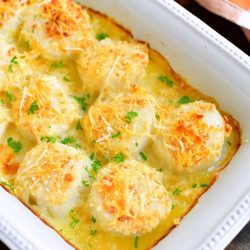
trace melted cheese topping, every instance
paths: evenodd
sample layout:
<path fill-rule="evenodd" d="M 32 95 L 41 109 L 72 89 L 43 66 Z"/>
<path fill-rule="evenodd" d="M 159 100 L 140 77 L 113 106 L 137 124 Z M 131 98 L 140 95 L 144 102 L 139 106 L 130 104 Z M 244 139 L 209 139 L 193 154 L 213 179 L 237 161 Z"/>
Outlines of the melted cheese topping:
<path fill-rule="evenodd" d="M 26 203 L 39 206 L 41 211 L 46 212 L 47 210 L 57 216 L 64 216 L 75 204 L 79 196 L 79 192 L 83 188 L 81 181 L 83 177 L 87 178 L 82 170 L 83 167 L 86 162 L 87 158 L 84 154 L 79 152 L 75 148 L 58 143 L 53 144 L 42 144 L 37 146 L 27 153 L 22 161 L 15 180 L 15 191 L 19 198 L 23 200 Z"/>
<path fill-rule="evenodd" d="M 158 126 L 159 128 L 156 132 L 157 135 L 155 143 L 155 147 L 157 151 L 157 154 L 161 156 L 167 164 L 167 167 L 177 170 L 191 171 L 208 169 L 218 160 L 221 155 L 225 138 L 229 136 L 231 131 L 231 128 L 227 126 L 224 120 L 216 108 L 214 104 L 208 103 L 201 101 L 197 101 L 192 103 L 182 105 L 176 109 L 166 118 L 163 116 Z"/>
<path fill-rule="evenodd" d="M 126 235 L 134 235 L 150 231 L 158 225 L 161 219 L 169 213 L 171 202 L 163 184 L 163 175 L 155 170 L 137 161 L 129 161 L 119 164 L 112 163 L 103 168 L 97 176 L 97 180 L 93 183 L 90 194 L 89 206 L 92 212 L 102 227 L 111 232 Z"/>
<path fill-rule="evenodd" d="M 123 89 L 125 84 L 137 82 L 145 76 L 145 69 L 148 63 L 148 48 L 146 45 L 139 43 L 132 43 L 117 41 L 113 41 L 110 39 L 105 39 L 103 40 L 92 44 L 92 46 L 82 52 L 77 62 L 78 66 L 78 71 L 84 84 L 85 91 L 98 92 L 104 87 L 108 88 L 110 92 L 119 91 Z"/>
<path fill-rule="evenodd" d="M 90 144 L 94 142 L 95 148 L 96 150 L 111 159 L 117 153 L 121 153 L 130 158 L 132 157 L 139 158 L 139 153 L 146 145 L 150 136 L 150 132 L 154 122 L 156 101 L 153 96 L 147 93 L 147 91 L 135 85 L 131 85 L 126 92 L 104 102 L 100 100 L 93 105 L 89 110 L 87 115 L 83 117 L 82 124 L 86 139 Z M 129 120 L 129 116 L 133 113 L 134 117 Z"/>
<path fill-rule="evenodd" d="M 27 137 L 40 139 L 41 136 L 51 136 L 60 135 L 67 131 L 78 115 L 76 103 L 69 97 L 64 88 L 55 77 L 43 75 L 32 78 L 24 87 L 22 92 L 18 94 L 13 102 L 12 113 L 15 123 L 21 132 Z M 34 108 L 32 112 L 32 107 Z"/>
<path fill-rule="evenodd" d="M 41 52 L 41 56 L 54 60 L 66 59 L 79 53 L 84 47 L 88 47 L 89 43 L 91 43 L 93 36 L 87 11 L 83 8 L 70 0 L 50 0 L 52 1 L 43 2 L 32 6 L 28 9 L 24 19 L 24 23 L 20 34 L 22 39 L 29 42 L 30 46 L 34 49 Z"/>

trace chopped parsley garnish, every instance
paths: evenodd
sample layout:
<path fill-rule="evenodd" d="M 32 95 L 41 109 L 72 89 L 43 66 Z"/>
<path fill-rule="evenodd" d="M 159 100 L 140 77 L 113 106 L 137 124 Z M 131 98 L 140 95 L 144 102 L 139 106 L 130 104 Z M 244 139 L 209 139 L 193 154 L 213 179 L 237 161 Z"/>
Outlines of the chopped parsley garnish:
<path fill-rule="evenodd" d="M 20 152 L 22 148 L 22 145 L 20 141 L 16 141 L 11 137 L 10 136 L 7 140 L 8 145 L 11 149 L 12 147 L 13 152 L 16 154 Z"/>
<path fill-rule="evenodd" d="M 94 223 L 96 223 L 96 219 L 93 215 L 91 218 L 92 223 L 96 224 Z"/>
<path fill-rule="evenodd" d="M 91 162 L 91 165 L 93 169 L 93 171 L 98 172 L 101 167 L 101 165 L 100 161 L 95 159 L 93 162 L 92 164 Z"/>
<path fill-rule="evenodd" d="M 48 142 L 55 143 L 57 139 L 57 138 L 53 136 L 43 136 L 39 139 L 43 142 L 45 142 L 50 143 Z"/>
<path fill-rule="evenodd" d="M 99 160 L 95 159 L 95 154 L 93 153 L 89 156 L 91 157 L 89 157 L 92 162 L 91 164 L 93 171 L 97 173 L 101 167 L 101 162 Z"/>
<path fill-rule="evenodd" d="M 142 159 L 146 161 L 147 160 L 147 156 L 142 152 L 139 153 Z"/>
<path fill-rule="evenodd" d="M 136 141 L 135 145 L 137 148 L 139 146 L 137 142 Z"/>
<path fill-rule="evenodd" d="M 115 155 L 114 158 L 115 162 L 118 163 L 124 162 L 124 157 L 122 153 L 119 153 Z"/>
<path fill-rule="evenodd" d="M 17 57 L 15 55 L 10 61 L 10 63 L 8 67 L 8 71 L 11 72 L 13 72 L 13 65 L 18 65 Z"/>
<path fill-rule="evenodd" d="M 81 125 L 80 119 L 78 119 L 76 127 L 77 130 L 81 130 L 82 132 L 83 129 Z"/>
<path fill-rule="evenodd" d="M 13 193 L 14 191 L 14 187 L 11 185 L 3 181 L 1 181 L 0 184 L 5 186 L 11 190 Z"/>
<path fill-rule="evenodd" d="M 178 103 L 181 104 L 186 104 L 192 102 L 192 101 L 188 96 L 184 96 L 178 100 Z"/>
<path fill-rule="evenodd" d="M 101 32 L 103 33 L 100 33 L 96 35 L 96 39 L 100 41 L 106 39 L 108 36 L 109 38 L 108 34 Z"/>
<path fill-rule="evenodd" d="M 163 171 L 162 168 L 158 168 L 157 171 L 162 172 Z"/>
<path fill-rule="evenodd" d="M 138 248 L 138 247 L 139 243 L 138 245 L 139 241 L 139 237 L 137 235 L 134 240 L 134 248 Z"/>
<path fill-rule="evenodd" d="M 172 203 L 171 210 L 173 210 L 176 206 L 176 204 Z"/>
<path fill-rule="evenodd" d="M 232 144 L 230 140 L 227 140 L 227 143 L 230 147 Z"/>
<path fill-rule="evenodd" d="M 203 188 L 208 187 L 208 184 L 204 183 L 199 185 L 201 186 L 199 187 Z"/>
<path fill-rule="evenodd" d="M 95 229 L 91 229 L 90 232 L 91 235 L 94 236 L 97 234 L 97 230 Z"/>
<path fill-rule="evenodd" d="M 55 61 L 57 62 L 53 62 L 51 65 L 51 67 L 58 69 L 66 67 L 65 66 L 65 64 L 61 61 Z"/>
<path fill-rule="evenodd" d="M 174 86 L 173 85 L 173 80 L 169 79 L 166 75 L 161 75 L 158 77 L 158 81 L 159 80 L 164 83 L 170 87 Z"/>
<path fill-rule="evenodd" d="M 32 102 L 32 103 L 28 111 L 28 115 L 35 114 L 35 112 L 39 109 L 38 105 L 36 101 Z"/>
<path fill-rule="evenodd" d="M 61 143 L 66 145 L 71 144 L 76 142 L 76 139 L 72 137 L 66 137 L 68 138 L 64 138 L 61 142 Z"/>
<path fill-rule="evenodd" d="M 136 118 L 138 115 L 138 113 L 136 112 L 130 111 L 130 113 L 129 111 L 125 117 L 125 121 L 130 124 L 132 121 L 132 119 Z"/>
<path fill-rule="evenodd" d="M 92 153 L 89 158 L 92 160 L 94 160 L 95 157 L 95 153 Z"/>
<path fill-rule="evenodd" d="M 70 81 L 68 77 L 69 76 L 64 76 L 63 79 L 64 81 L 69 82 Z"/>
<path fill-rule="evenodd" d="M 82 184 L 86 187 L 89 187 L 90 186 L 88 181 L 82 180 Z"/>
<path fill-rule="evenodd" d="M 178 188 L 177 188 L 171 193 L 176 196 L 180 194 L 181 192 L 182 191 Z"/>
<path fill-rule="evenodd" d="M 82 98 L 78 97 L 74 97 L 75 100 L 77 101 L 81 108 L 81 110 L 85 112 L 87 109 L 88 104 L 87 100 L 88 101 L 90 97 L 90 95 L 88 94 Z"/>
<path fill-rule="evenodd" d="M 85 169 L 85 170 L 89 178 L 93 179 L 94 181 L 96 179 L 90 172 L 86 166 Z"/>
<path fill-rule="evenodd" d="M 119 132 L 116 133 L 111 135 L 111 138 L 116 138 L 120 136 L 121 134 L 120 130 Z"/>
<path fill-rule="evenodd" d="M 197 185 L 199 184 L 192 184 L 192 188 L 199 188 L 197 187 L 202 188 L 208 187 L 208 184 L 204 183 L 202 184 Z"/>
<path fill-rule="evenodd" d="M 10 92 L 6 91 L 6 96 L 10 102 L 13 100 L 13 97 Z"/>
<path fill-rule="evenodd" d="M 79 222 L 80 220 L 76 218 L 73 216 L 71 216 L 72 221 L 69 225 L 73 230 Z"/>

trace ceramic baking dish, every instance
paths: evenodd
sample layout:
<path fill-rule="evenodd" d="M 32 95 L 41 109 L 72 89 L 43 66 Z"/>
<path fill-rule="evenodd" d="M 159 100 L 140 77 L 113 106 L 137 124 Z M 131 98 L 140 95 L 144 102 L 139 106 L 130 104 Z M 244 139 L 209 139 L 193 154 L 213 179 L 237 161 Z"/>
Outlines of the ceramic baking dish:
<path fill-rule="evenodd" d="M 195 250 L 223 249 L 250 219 L 250 58 L 237 48 L 202 22 L 173 1 L 169 0 L 83 0 L 79 2 L 114 18 L 125 27 L 129 29 L 137 39 L 149 42 L 151 46 L 167 57 L 175 71 L 185 77 L 187 81 L 207 95 L 214 96 L 223 109 L 229 112 L 240 122 L 242 130 L 242 145 L 229 165 L 221 174 L 218 180 L 206 194 L 202 196 L 199 202 L 175 229 L 158 244 L 154 249 Z M 73 249 L 61 237 L 39 219 L 15 198 L 7 193 L 4 189 L 0 187 L 0 239 L 12 249 L 61 249 Z"/>

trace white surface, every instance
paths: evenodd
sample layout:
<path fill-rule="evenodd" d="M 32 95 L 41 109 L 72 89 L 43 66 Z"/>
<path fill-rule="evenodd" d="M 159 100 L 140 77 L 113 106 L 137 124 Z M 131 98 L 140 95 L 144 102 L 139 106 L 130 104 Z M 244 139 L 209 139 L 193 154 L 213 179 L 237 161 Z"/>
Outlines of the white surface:
<path fill-rule="evenodd" d="M 82 0 L 81 2 L 107 14 L 113 17 L 119 22 L 132 31 L 136 38 L 149 42 L 151 46 L 167 57 L 174 69 L 205 94 L 215 97 L 223 109 L 234 115 L 241 125 L 243 132 L 243 140 L 250 140 L 250 58 L 229 42 L 177 4 L 170 0 Z M 247 222 L 250 218 L 250 143 L 244 143 L 234 158 L 213 186 L 200 200 L 199 204 L 183 219 L 182 223 L 153 249 L 196 250 L 223 249 Z M 58 249 L 62 250 L 71 248 L 55 232 L 44 224 L 14 198 L 0 188 L 0 232 L 0 237 L 13 249 Z"/>

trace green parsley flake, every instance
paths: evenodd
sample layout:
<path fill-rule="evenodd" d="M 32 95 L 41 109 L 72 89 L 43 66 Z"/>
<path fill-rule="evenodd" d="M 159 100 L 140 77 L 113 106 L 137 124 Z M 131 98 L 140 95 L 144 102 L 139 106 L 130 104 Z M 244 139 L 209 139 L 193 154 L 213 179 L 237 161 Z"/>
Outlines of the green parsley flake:
<path fill-rule="evenodd" d="M 159 80 L 164 83 L 170 87 L 174 86 L 173 85 L 173 80 L 169 79 L 166 75 L 161 75 L 158 77 L 158 81 Z"/>
<path fill-rule="evenodd" d="M 119 132 L 116 133 L 111 135 L 111 138 L 116 138 L 120 136 L 121 134 L 120 130 Z"/>
<path fill-rule="evenodd" d="M 13 97 L 10 92 L 6 91 L 6 96 L 10 102 L 13 100 Z"/>
<path fill-rule="evenodd" d="M 69 82 L 70 81 L 68 77 L 66 76 L 64 76 L 63 79 L 64 81 Z"/>
<path fill-rule="evenodd" d="M 96 39 L 100 41 L 106 39 L 108 36 L 109 38 L 108 34 L 101 32 L 103 33 L 100 33 L 96 35 Z"/>
<path fill-rule="evenodd" d="M 130 113 L 129 111 L 125 117 L 125 121 L 130 124 L 132 121 L 132 119 L 136 118 L 138 115 L 138 113 L 136 112 L 130 111 Z"/>
<path fill-rule="evenodd" d="M 76 142 L 76 139 L 72 137 L 66 137 L 68 138 L 64 138 L 61 142 L 61 143 L 66 145 L 71 144 Z"/>
<path fill-rule="evenodd" d="M 90 232 L 91 235 L 94 236 L 97 234 L 97 230 L 95 229 L 91 229 Z"/>
<path fill-rule="evenodd" d="M 202 188 L 204 188 L 208 187 L 208 184 L 204 183 L 202 184 L 200 184 L 201 189 Z"/>
<path fill-rule="evenodd" d="M 147 156 L 142 152 L 139 153 L 142 159 L 146 161 L 147 161 Z"/>
<path fill-rule="evenodd" d="M 57 62 L 53 62 L 51 65 L 51 67 L 58 69 L 66 67 L 65 66 L 65 64 L 61 61 L 55 61 Z"/>
<path fill-rule="evenodd" d="M 134 248 L 138 248 L 138 247 L 139 243 L 138 245 L 139 241 L 139 237 L 137 235 L 134 240 Z"/>
<path fill-rule="evenodd" d="M 186 104 L 192 102 L 192 101 L 188 96 L 184 96 L 178 100 L 178 103 L 181 104 Z"/>
<path fill-rule="evenodd" d="M 16 141 L 11 137 L 10 136 L 7 140 L 7 143 L 10 148 L 12 148 L 13 152 L 16 154 L 20 152 L 22 148 L 22 145 L 20 141 Z"/>
<path fill-rule="evenodd" d="M 92 160 L 94 160 L 95 157 L 95 153 L 92 153 L 89 158 Z"/>
<path fill-rule="evenodd" d="M 8 71 L 11 72 L 13 72 L 13 65 L 18 65 L 17 57 L 15 55 L 10 61 L 10 63 L 8 67 Z"/>
<path fill-rule="evenodd" d="M 76 127 L 77 130 L 81 130 L 82 132 L 83 129 L 81 125 L 80 119 L 78 119 Z"/>
<path fill-rule="evenodd" d="M 93 171 L 97 173 L 101 167 L 101 165 L 100 161 L 95 159 L 91 164 Z"/>
<path fill-rule="evenodd" d="M 197 184 L 192 184 L 192 188 L 196 188 L 197 186 Z"/>
<path fill-rule="evenodd" d="M 162 172 L 164 170 L 162 168 L 158 168 L 157 171 Z"/>
<path fill-rule="evenodd" d="M 82 184 L 86 187 L 89 187 L 90 186 L 88 181 L 82 180 Z"/>
<path fill-rule="evenodd" d="M 173 210 L 176 206 L 176 204 L 172 203 L 171 210 Z"/>
<path fill-rule="evenodd" d="M 88 101 L 90 97 L 91 96 L 87 94 L 87 95 L 82 98 L 78 97 L 74 97 L 75 100 L 77 101 L 81 108 L 81 110 L 85 112 L 87 109 L 88 104 L 87 100 Z"/>
<path fill-rule="evenodd" d="M 71 216 L 72 222 L 69 224 L 70 228 L 75 229 L 76 225 L 78 224 L 80 220 L 76 218 L 73 216 Z"/>
<path fill-rule="evenodd" d="M 232 144 L 230 140 L 227 140 L 227 143 L 230 147 Z"/>
<path fill-rule="evenodd" d="M 139 146 L 137 142 L 136 141 L 135 145 L 137 148 Z"/>
<path fill-rule="evenodd" d="M 92 223 L 96 224 L 94 223 L 96 223 L 96 219 L 93 215 L 91 218 Z"/>
<path fill-rule="evenodd" d="M 122 153 L 119 153 L 115 155 L 114 158 L 115 162 L 118 163 L 124 162 L 124 157 Z"/>
<path fill-rule="evenodd" d="M 85 170 L 89 178 L 94 179 L 92 180 L 96 180 L 96 179 L 90 172 L 86 166 L 85 169 Z"/>
<path fill-rule="evenodd" d="M 6 182 L 2 181 L 1 180 L 0 184 L 5 186 L 11 190 L 13 193 L 14 191 L 14 187 Z"/>
<path fill-rule="evenodd" d="M 26 48 L 30 49 L 28 48 L 30 48 L 30 44 L 29 40 L 26 40 L 25 43 Z"/>
<path fill-rule="evenodd" d="M 48 142 L 55 143 L 57 139 L 57 138 L 53 136 L 44 136 L 39 139 L 43 142 L 50 143 Z"/>
<path fill-rule="evenodd" d="M 182 191 L 178 188 L 177 188 L 171 193 L 176 196 L 180 194 L 181 192 Z"/>
<path fill-rule="evenodd" d="M 38 105 L 36 101 L 32 102 L 32 103 L 28 111 L 28 115 L 35 114 L 35 112 L 39 109 Z"/>

